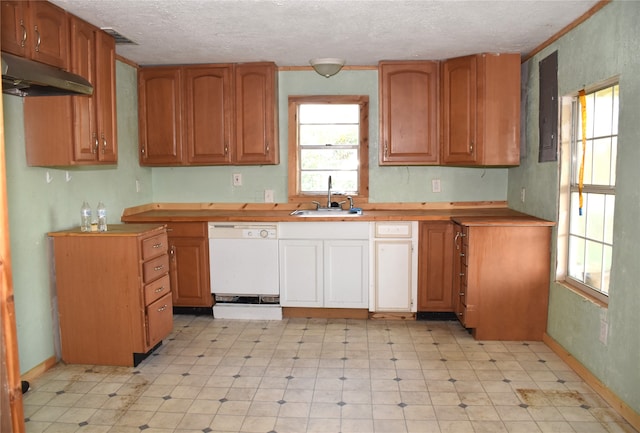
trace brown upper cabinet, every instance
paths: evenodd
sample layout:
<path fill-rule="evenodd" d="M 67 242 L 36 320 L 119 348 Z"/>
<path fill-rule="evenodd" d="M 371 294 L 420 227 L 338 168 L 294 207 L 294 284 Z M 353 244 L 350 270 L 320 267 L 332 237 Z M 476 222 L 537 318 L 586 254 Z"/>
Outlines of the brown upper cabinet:
<path fill-rule="evenodd" d="M 513 166 L 519 164 L 520 114 L 520 54 L 478 54 L 439 62 L 431 61 L 383 61 L 379 65 L 380 135 L 379 165 L 435 165 L 458 166 Z"/>
<path fill-rule="evenodd" d="M 117 147 L 115 89 L 115 42 L 113 38 L 95 27 L 77 18 L 71 17 L 71 46 L 72 54 L 71 71 L 89 80 L 94 86 L 94 94 L 90 97 L 77 96 L 72 98 L 74 109 L 74 156 L 76 162 L 101 162 L 110 163 L 117 162 Z"/>
<path fill-rule="evenodd" d="M 46 1 L 1 1 L 1 42 L 2 50 L 6 52 L 64 69 L 68 67 L 69 35 L 69 29 L 66 12 L 53 4 Z"/>
<path fill-rule="evenodd" d="M 442 165 L 483 166 L 513 166 L 519 164 L 520 116 L 520 54 L 480 54 L 446 60 L 442 65 Z"/>
<path fill-rule="evenodd" d="M 380 131 L 380 151 L 379 160 L 381 165 L 435 165 L 439 163 L 438 127 L 439 63 L 434 61 L 413 61 L 409 62 L 393 61 L 385 61 L 379 63 Z"/>
<path fill-rule="evenodd" d="M 278 164 L 277 128 L 276 65 L 270 62 L 232 65 L 228 64 L 160 67 L 145 67 L 140 69 L 138 79 L 140 150 L 140 164 L 148 166 L 250 164 Z"/>
<path fill-rule="evenodd" d="M 117 163 L 117 130 L 116 107 L 115 42 L 113 38 L 101 30 L 74 16 L 69 15 L 70 43 L 70 71 L 85 78 L 93 85 L 94 91 L 93 96 L 55 96 L 24 98 L 25 131 L 26 154 L 28 166 L 64 166 L 113 164 Z"/>

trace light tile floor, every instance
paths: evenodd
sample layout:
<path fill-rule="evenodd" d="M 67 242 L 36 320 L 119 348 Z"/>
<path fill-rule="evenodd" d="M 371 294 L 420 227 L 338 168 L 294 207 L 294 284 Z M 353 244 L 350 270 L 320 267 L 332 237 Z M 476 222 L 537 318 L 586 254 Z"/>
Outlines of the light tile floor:
<path fill-rule="evenodd" d="M 209 432 L 300 433 L 307 432 L 338 433 L 443 433 L 636 432 L 542 342 L 477 342 L 456 322 L 293 319 L 278 321 L 233 321 L 201 316 L 177 315 L 173 333 L 154 354 L 133 368 L 84 365 L 59 365 L 37 378 L 24 398 L 26 432 L 67 433 L 184 433 Z"/>

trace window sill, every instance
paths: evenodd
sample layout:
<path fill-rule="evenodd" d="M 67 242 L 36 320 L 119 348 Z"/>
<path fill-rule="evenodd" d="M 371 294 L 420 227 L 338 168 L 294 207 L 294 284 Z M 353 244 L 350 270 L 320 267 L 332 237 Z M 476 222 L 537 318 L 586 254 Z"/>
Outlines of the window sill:
<path fill-rule="evenodd" d="M 596 305 L 603 308 L 608 308 L 608 302 L 605 302 L 598 298 L 572 285 L 566 281 L 555 281 L 555 283 L 569 290 L 591 302 Z"/>

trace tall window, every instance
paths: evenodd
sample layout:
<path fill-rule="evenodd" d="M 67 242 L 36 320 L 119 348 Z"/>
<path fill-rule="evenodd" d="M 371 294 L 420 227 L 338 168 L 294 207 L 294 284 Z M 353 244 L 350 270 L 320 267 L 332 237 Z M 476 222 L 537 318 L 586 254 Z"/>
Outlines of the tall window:
<path fill-rule="evenodd" d="M 318 196 L 327 194 L 329 175 L 332 182 L 332 194 L 341 194 L 366 199 L 368 195 L 368 96 L 291 96 L 289 100 L 289 200 L 293 201 L 316 200 Z"/>
<path fill-rule="evenodd" d="M 565 281 L 570 284 L 603 301 L 608 302 L 610 275 L 612 260 L 618 126 L 619 86 L 616 84 L 573 99 L 572 109 L 571 158 L 571 174 L 569 186 L 567 267 Z M 583 106 L 586 123 L 583 128 Z"/>

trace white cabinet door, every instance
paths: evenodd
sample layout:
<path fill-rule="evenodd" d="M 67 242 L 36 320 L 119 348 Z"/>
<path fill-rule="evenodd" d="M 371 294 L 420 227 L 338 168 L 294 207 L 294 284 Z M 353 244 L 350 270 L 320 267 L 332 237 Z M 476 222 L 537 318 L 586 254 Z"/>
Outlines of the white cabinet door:
<path fill-rule="evenodd" d="M 280 304 L 285 307 L 322 307 L 324 302 L 323 295 L 323 242 L 319 240 L 279 240 L 280 273 Z"/>
<path fill-rule="evenodd" d="M 325 285 L 324 289 L 325 295 L 324 307 L 331 308 L 368 308 L 368 277 L 369 243 L 365 240 L 326 240 L 324 244 L 324 277 Z"/>
<path fill-rule="evenodd" d="M 380 312 L 393 312 L 398 311 L 405 312 L 412 311 L 412 239 L 399 239 L 397 240 L 375 240 L 375 247 L 375 297 L 373 310 Z"/>

